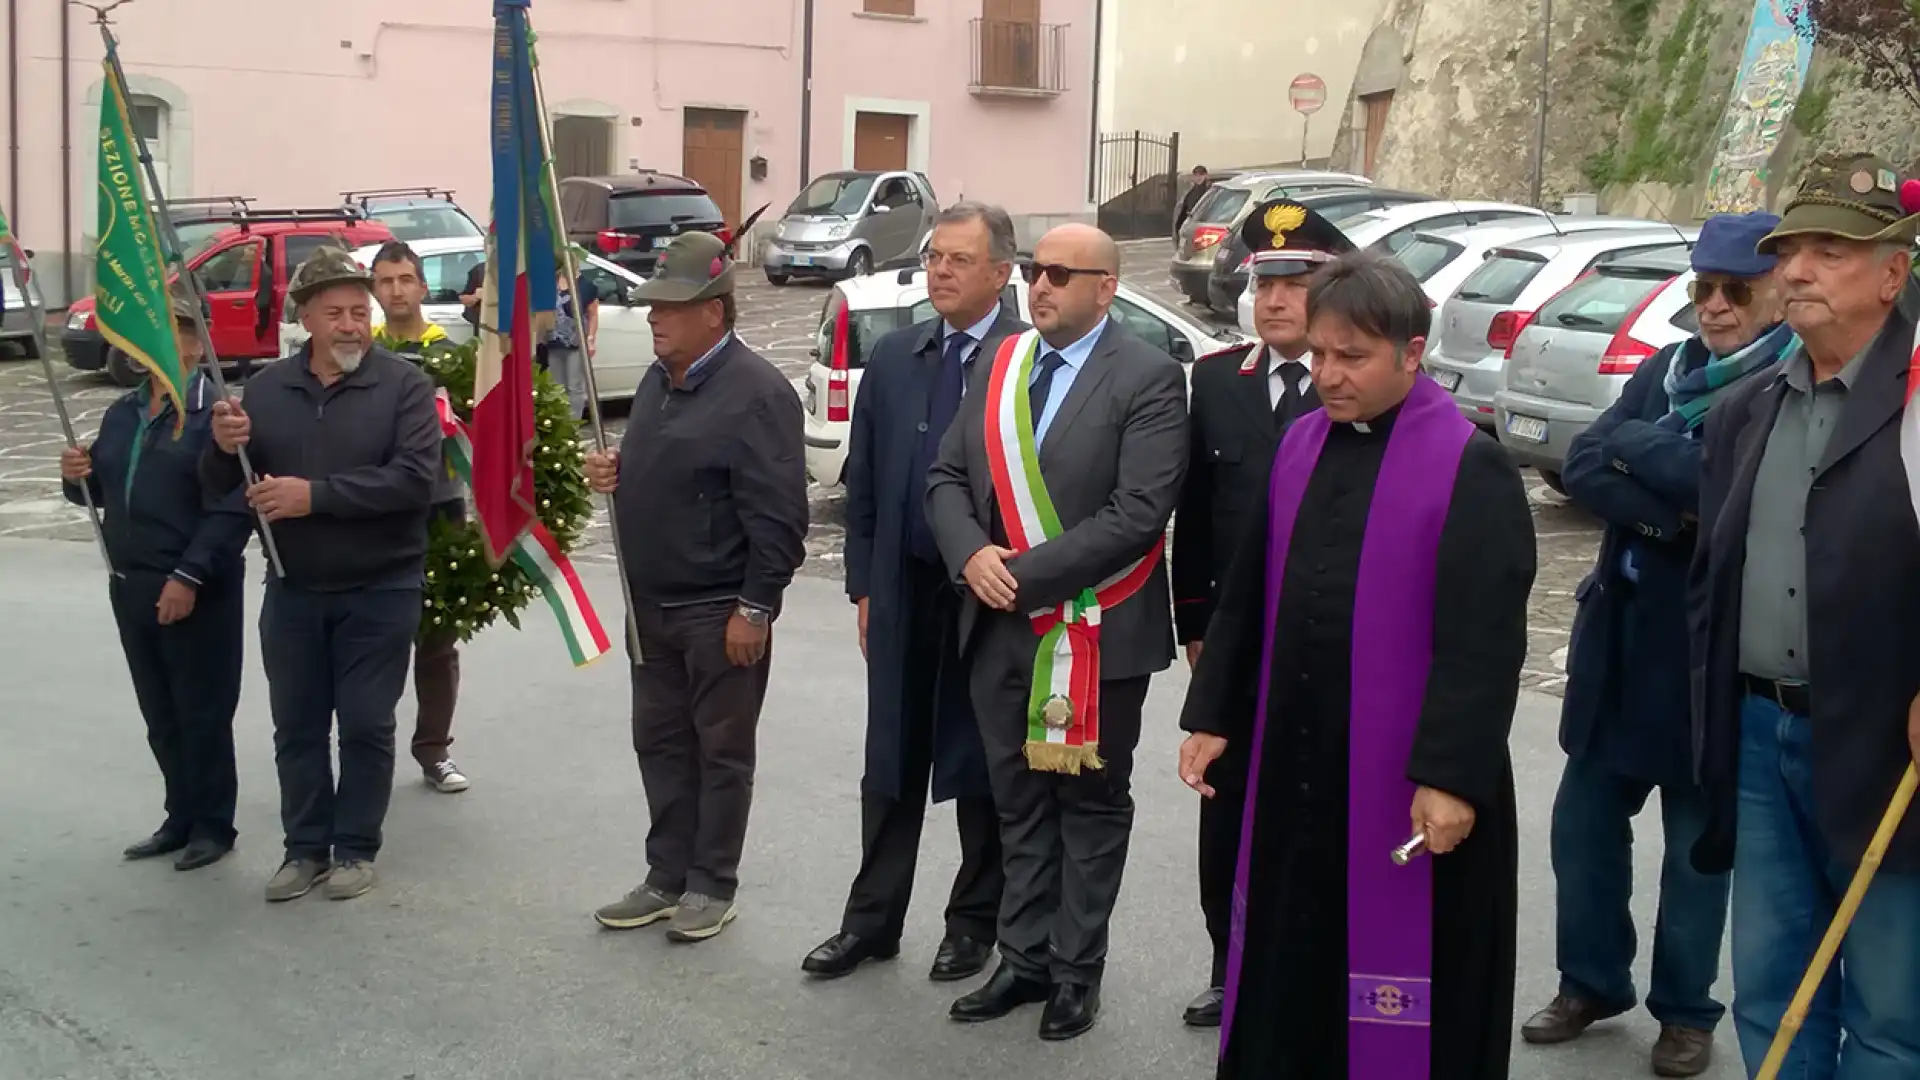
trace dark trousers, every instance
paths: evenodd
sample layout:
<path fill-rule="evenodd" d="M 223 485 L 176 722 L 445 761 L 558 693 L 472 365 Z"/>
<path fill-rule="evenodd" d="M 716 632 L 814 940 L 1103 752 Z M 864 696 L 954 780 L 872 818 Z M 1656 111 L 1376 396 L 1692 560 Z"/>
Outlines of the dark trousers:
<path fill-rule="evenodd" d="M 1210 987 L 1224 987 L 1230 941 L 1232 901 L 1245 806 L 1245 774 L 1229 779 L 1220 779 L 1229 761 L 1222 759 L 1209 769 L 1208 781 L 1216 788 L 1215 797 L 1202 799 L 1199 816 L 1198 864 L 1201 905 L 1211 945 Z"/>
<path fill-rule="evenodd" d="M 1026 715 L 1036 638 L 1027 619 L 993 614 L 982 621 L 972 682 L 999 820 L 1006 880 L 998 927 L 999 950 L 1012 969 L 1029 979 L 1091 986 L 1100 983 L 1108 948 L 1108 923 L 1121 886 L 1134 812 L 1130 777 L 1150 676 L 1101 682 L 1099 753 L 1106 767 L 1075 776 L 1031 770 L 1025 759 Z"/>
<path fill-rule="evenodd" d="M 287 857 L 342 861 L 377 857 L 392 789 L 396 704 L 403 693 L 422 602 L 419 588 L 372 589 L 332 593 L 310 592 L 269 580 L 260 620 L 263 661 L 268 677 Z M 336 787 L 331 742 L 337 717 L 340 769 Z"/>
<path fill-rule="evenodd" d="M 243 677 L 244 589 L 238 577 L 211 583 L 197 591 L 193 613 L 168 627 L 159 625 L 156 604 L 167 578 L 162 574 L 134 571 L 109 583 L 110 598 L 133 687 L 147 730 L 148 743 L 163 777 L 166 815 L 159 831 L 193 840 L 209 840 L 229 846 L 235 838 L 234 821 L 237 786 L 233 724 Z"/>
<path fill-rule="evenodd" d="M 842 925 L 843 931 L 882 942 L 897 943 L 903 930 L 913 886 L 934 760 L 935 726 L 942 681 L 963 674 L 955 646 L 960 598 L 943 571 L 910 559 L 907 573 L 908 638 L 903 653 L 900 747 L 900 797 L 869 793 L 862 796 L 863 857 L 850 891 Z M 991 796 L 955 799 L 961 859 L 944 915 L 946 934 L 992 941 L 1005 880 L 996 813 Z"/>
<path fill-rule="evenodd" d="M 1633 914 L 1632 819 L 1642 810 L 1655 785 L 1619 775 L 1593 759 L 1575 756 L 1567 761 L 1553 808 L 1550 849 L 1557 890 L 1557 951 L 1562 993 L 1610 1007 L 1629 1008 L 1637 1001 L 1632 971 L 1637 945 Z M 1713 1030 L 1726 1008 L 1713 998 L 1729 904 L 1729 875 L 1700 875 L 1691 865 L 1690 852 L 1705 826 L 1707 811 L 1704 794 L 1691 784 L 1660 787 L 1664 847 L 1647 1008 L 1660 1023 Z"/>
<path fill-rule="evenodd" d="M 635 609 L 645 663 L 632 667 L 633 739 L 651 819 L 646 841 L 647 883 L 671 895 L 685 890 L 729 901 L 737 890 L 737 871 L 748 823 L 756 758 L 757 728 L 772 659 L 771 630 L 765 655 L 754 666 L 736 667 L 725 656 L 725 627 L 737 605 L 727 602 L 667 608 L 641 603 Z"/>
<path fill-rule="evenodd" d="M 450 632 L 430 632 L 417 643 L 413 665 L 413 672 L 417 714 L 411 749 L 416 761 L 424 771 L 448 758 L 452 741 L 451 730 L 457 701 L 460 669 L 457 634 Z"/>

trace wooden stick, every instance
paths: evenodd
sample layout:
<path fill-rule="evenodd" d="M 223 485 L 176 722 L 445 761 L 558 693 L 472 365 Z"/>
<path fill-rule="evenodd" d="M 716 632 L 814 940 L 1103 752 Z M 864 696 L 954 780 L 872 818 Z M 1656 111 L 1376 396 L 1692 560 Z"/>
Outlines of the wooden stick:
<path fill-rule="evenodd" d="M 1894 794 L 1844 897 L 1785 1014 L 1755 1080 L 1776 1080 L 1789 1050 L 1804 1021 L 1812 1001 L 1832 962 L 1894 835 L 1897 830 L 1920 783 L 1920 768 L 1910 764 Z"/>

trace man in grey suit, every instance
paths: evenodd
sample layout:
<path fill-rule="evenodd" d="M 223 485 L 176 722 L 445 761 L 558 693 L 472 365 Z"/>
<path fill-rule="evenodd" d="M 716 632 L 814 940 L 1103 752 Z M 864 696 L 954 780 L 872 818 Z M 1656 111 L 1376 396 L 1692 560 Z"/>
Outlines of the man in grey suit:
<path fill-rule="evenodd" d="M 950 1016 L 963 1022 L 997 1019 L 1026 1004 L 1045 1002 L 1039 1034 L 1049 1041 L 1072 1038 L 1091 1028 L 1097 1016 L 1109 918 L 1119 891 L 1133 815 L 1129 783 L 1150 676 L 1169 666 L 1175 653 L 1163 539 L 1186 471 L 1188 439 L 1185 382 L 1177 361 L 1131 335 L 1107 315 L 1118 285 L 1119 253 L 1110 236 L 1089 226 L 1069 224 L 1046 234 L 1025 267 L 1034 332 L 1011 339 L 991 364 L 976 365 L 973 382 L 928 478 L 927 513 L 943 559 L 965 592 L 959 638 L 973 665 L 971 688 L 998 812 L 1007 878 L 997 928 L 1001 964 L 986 984 L 954 1003 Z M 1039 632 L 1056 623 L 1066 630 L 1042 639 Z M 1080 605 L 1098 603 L 1090 620 Z"/>

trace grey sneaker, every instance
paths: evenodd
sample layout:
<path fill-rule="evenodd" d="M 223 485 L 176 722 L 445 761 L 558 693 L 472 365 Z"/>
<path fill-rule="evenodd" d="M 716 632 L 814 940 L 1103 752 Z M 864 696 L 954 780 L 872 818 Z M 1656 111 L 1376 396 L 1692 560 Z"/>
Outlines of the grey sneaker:
<path fill-rule="evenodd" d="M 698 893 L 689 892 L 682 895 L 676 912 L 666 933 L 669 940 L 681 942 L 696 942 L 716 936 L 737 916 L 737 908 L 731 900 L 721 900 Z"/>
<path fill-rule="evenodd" d="M 347 900 L 363 895 L 372 889 L 376 882 L 373 862 L 361 860 L 347 860 L 335 867 L 325 885 L 325 894 L 329 900 Z"/>
<path fill-rule="evenodd" d="M 650 885 L 641 884 L 620 900 L 595 910 L 594 919 L 608 929 L 622 930 L 640 928 L 661 920 L 673 918 L 678 910 L 679 896 L 664 892 Z"/>
<path fill-rule="evenodd" d="M 425 776 L 428 783 L 441 793 L 458 793 L 467 790 L 470 785 L 468 778 L 463 775 L 451 758 L 442 760 L 425 770 Z"/>
<path fill-rule="evenodd" d="M 310 859 L 297 858 L 286 860 L 266 886 L 265 897 L 269 903 L 287 902 L 305 895 L 330 875 L 330 867 L 326 862 Z"/>

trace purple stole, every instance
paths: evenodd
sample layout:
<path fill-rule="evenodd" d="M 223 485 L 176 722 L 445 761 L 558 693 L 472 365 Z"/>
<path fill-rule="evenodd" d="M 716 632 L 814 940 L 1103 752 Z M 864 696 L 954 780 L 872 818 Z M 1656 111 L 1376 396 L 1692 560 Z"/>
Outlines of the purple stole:
<path fill-rule="evenodd" d="M 1416 787 L 1405 777 L 1431 665 L 1433 610 L 1438 548 L 1462 455 L 1473 429 L 1444 390 L 1425 376 L 1418 378 L 1394 422 L 1366 522 L 1354 605 L 1347 863 L 1349 1076 L 1366 1080 L 1428 1080 L 1430 1071 L 1432 858 L 1420 857 L 1398 867 L 1389 854 L 1410 837 L 1409 807 Z M 1295 422 L 1284 438 L 1272 471 L 1264 652 L 1234 893 L 1221 1040 L 1223 1054 L 1233 1025 L 1246 941 L 1246 908 L 1277 617 L 1290 540 L 1306 488 L 1331 426 L 1323 409 Z"/>

